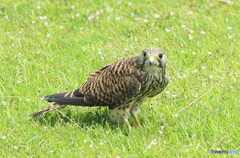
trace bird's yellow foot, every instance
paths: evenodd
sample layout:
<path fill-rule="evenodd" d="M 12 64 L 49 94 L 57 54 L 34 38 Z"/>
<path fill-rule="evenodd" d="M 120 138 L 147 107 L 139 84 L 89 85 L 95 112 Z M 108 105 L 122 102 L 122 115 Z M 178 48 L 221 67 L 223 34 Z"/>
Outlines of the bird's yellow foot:
<path fill-rule="evenodd" d="M 132 128 L 129 122 L 125 122 L 126 125 L 131 132 L 131 130 Z"/>
<path fill-rule="evenodd" d="M 140 123 L 137 117 L 133 117 L 135 121 L 138 128 L 140 129 L 144 129 Z"/>

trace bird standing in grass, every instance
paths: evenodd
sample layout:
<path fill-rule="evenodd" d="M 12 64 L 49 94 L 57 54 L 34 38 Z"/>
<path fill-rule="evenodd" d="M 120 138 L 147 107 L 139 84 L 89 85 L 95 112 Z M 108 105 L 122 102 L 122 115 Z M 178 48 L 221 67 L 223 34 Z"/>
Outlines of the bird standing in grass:
<path fill-rule="evenodd" d="M 105 66 L 93 73 L 88 77 L 86 82 L 81 85 L 81 87 L 73 91 L 59 93 L 48 95 L 43 98 L 49 102 L 55 102 L 53 105 L 49 106 L 42 110 L 34 113 L 31 115 L 35 117 L 40 115 L 68 105 L 83 106 L 107 106 L 109 109 L 109 116 L 110 120 L 124 122 L 131 130 L 131 126 L 128 121 L 129 117 L 132 116 L 136 123 L 137 127 L 143 128 L 138 119 L 137 114 L 140 110 L 141 105 L 147 98 L 155 96 L 162 92 L 167 85 L 168 85 L 169 79 L 165 70 L 166 66 L 166 56 L 161 48 L 155 47 L 150 47 L 143 50 L 141 54 L 137 56 L 125 59 L 120 60 L 111 64 Z"/>

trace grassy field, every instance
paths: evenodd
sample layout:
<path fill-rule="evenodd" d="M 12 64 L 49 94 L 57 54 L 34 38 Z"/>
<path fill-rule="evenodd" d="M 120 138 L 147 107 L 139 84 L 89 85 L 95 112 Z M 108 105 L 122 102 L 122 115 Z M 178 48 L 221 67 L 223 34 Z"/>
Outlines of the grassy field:
<path fill-rule="evenodd" d="M 34 1 L 24 0 L 19 1 L 4 0 L 0 2 L 0 96 L 0 157 L 94 157 L 110 158 L 165 157 L 211 157 L 210 150 L 235 150 L 240 152 L 240 20 L 240 4 L 238 0 L 233 3 L 214 0 L 198 0 L 170 1 L 158 0 L 140 1 L 136 0 L 128 1 L 105 1 L 101 0 L 79 1 L 75 0 L 65 1 L 38 0 Z M 33 119 L 28 115 L 47 106 L 50 104 L 40 99 L 46 95 L 78 88 L 85 80 L 88 75 L 103 66 L 120 59 L 137 55 L 145 48 L 151 46 L 155 46 L 163 48 L 168 57 L 168 73 L 172 81 L 162 94 L 145 102 L 138 117 L 146 130 L 139 130 L 131 119 L 134 128 L 131 133 L 124 125 L 107 121 L 107 108 L 68 107 Z M 227 156 L 239 157 L 239 153 Z"/>

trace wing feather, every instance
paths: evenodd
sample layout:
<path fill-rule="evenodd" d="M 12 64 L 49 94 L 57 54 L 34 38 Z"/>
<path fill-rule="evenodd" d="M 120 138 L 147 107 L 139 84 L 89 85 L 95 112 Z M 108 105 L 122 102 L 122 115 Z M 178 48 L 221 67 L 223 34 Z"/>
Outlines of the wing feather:
<path fill-rule="evenodd" d="M 89 101 L 95 102 L 99 106 L 108 106 L 112 108 L 119 106 L 127 101 L 133 97 L 138 93 L 141 88 L 141 82 L 140 78 L 141 78 L 144 72 L 140 71 L 135 63 L 136 63 L 137 57 L 132 58 L 124 59 L 106 66 L 101 69 L 90 75 L 87 80 L 80 88 L 81 93 L 86 97 L 86 102 Z"/>

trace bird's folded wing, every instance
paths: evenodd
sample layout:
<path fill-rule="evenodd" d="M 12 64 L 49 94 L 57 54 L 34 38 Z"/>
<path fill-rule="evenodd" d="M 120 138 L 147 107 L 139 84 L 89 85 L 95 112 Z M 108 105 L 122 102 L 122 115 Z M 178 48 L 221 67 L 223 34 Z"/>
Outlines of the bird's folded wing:
<path fill-rule="evenodd" d="M 140 71 L 133 67 L 125 64 L 121 64 L 115 63 L 117 64 L 109 65 L 108 67 L 104 67 L 104 69 L 101 69 L 97 71 L 96 70 L 97 74 L 91 74 L 90 77 L 80 88 L 81 93 L 84 94 L 85 100 L 87 103 L 94 102 L 101 105 L 102 106 L 108 106 L 112 108 L 116 107 L 124 103 L 135 96 L 139 91 L 141 88 L 141 83 L 139 80 L 138 76 L 140 73 Z"/>

